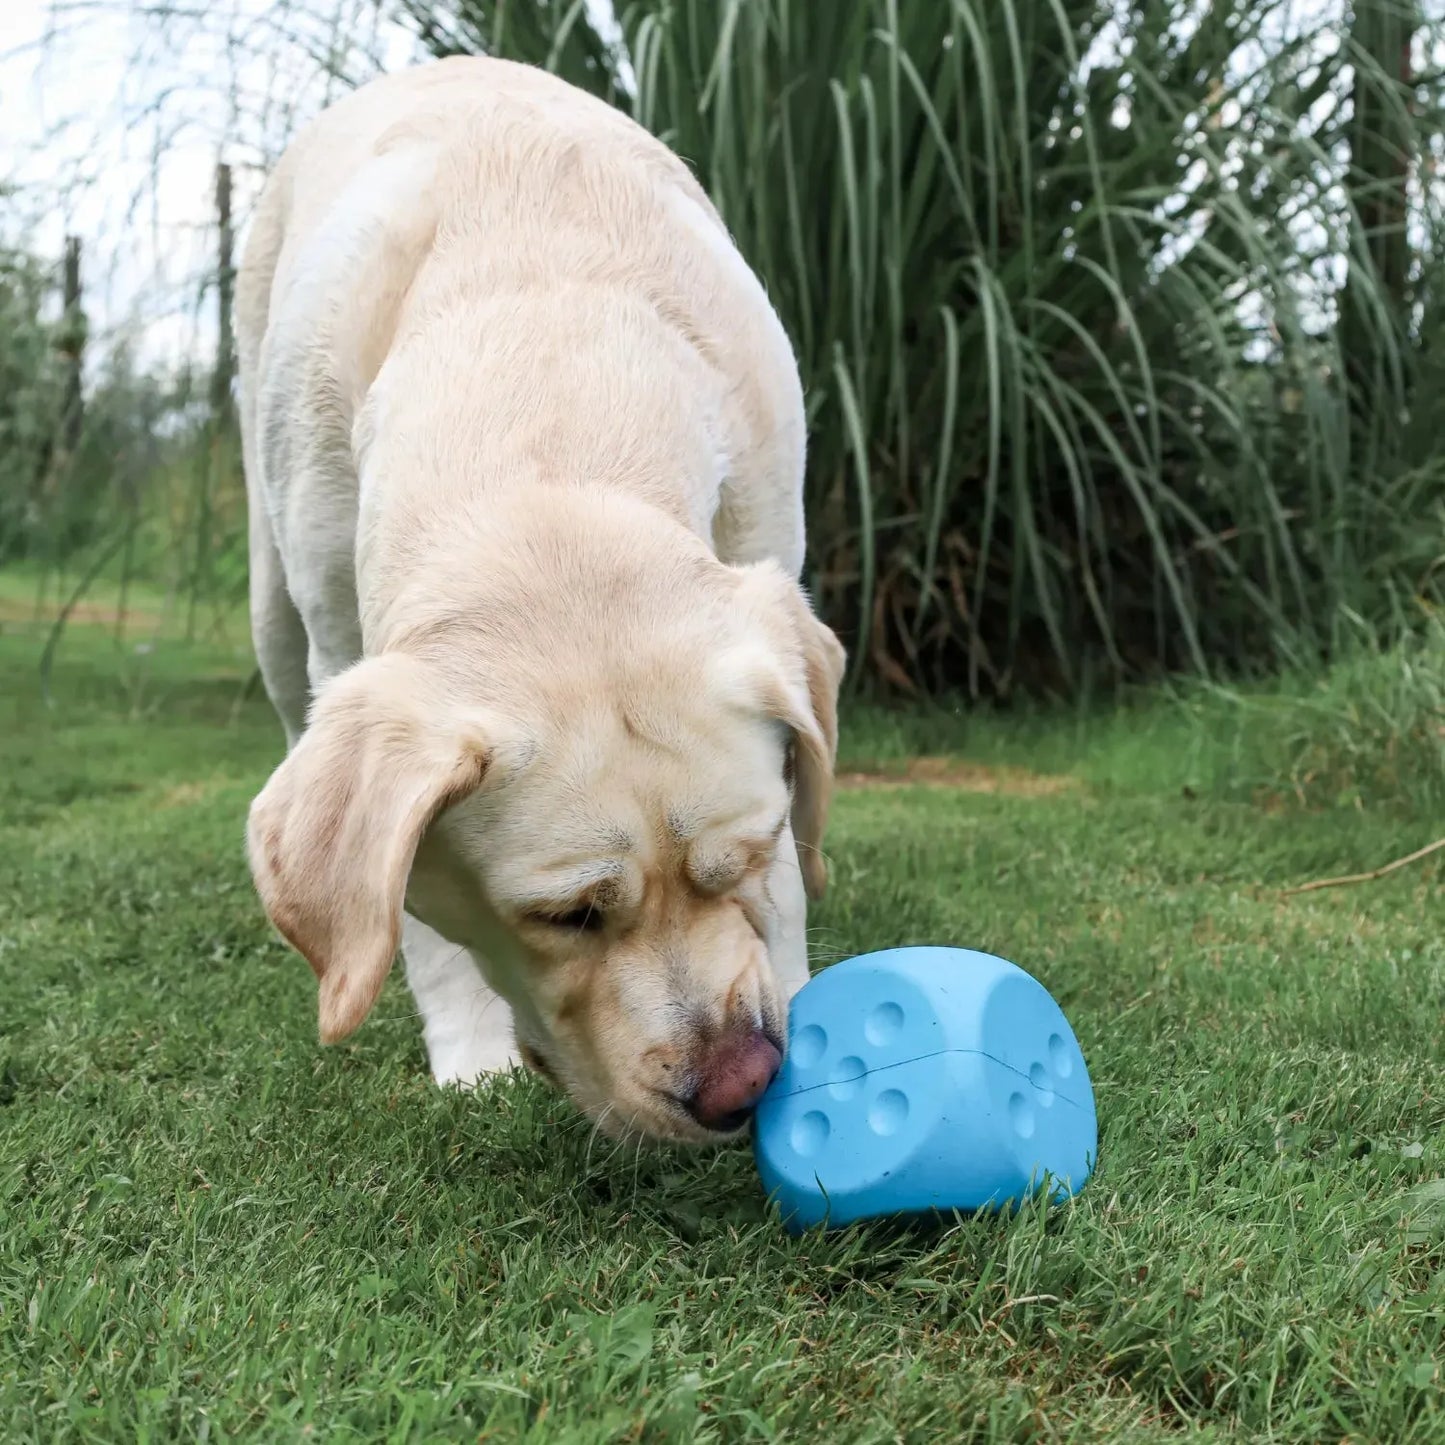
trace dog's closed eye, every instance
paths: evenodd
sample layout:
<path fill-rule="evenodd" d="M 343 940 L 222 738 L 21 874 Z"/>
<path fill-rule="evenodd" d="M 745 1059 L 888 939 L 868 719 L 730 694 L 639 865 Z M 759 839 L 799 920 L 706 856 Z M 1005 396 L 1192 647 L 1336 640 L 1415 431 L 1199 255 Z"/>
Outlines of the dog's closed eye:
<path fill-rule="evenodd" d="M 528 914 L 528 920 L 539 926 L 573 932 L 596 932 L 601 930 L 605 921 L 603 912 L 591 903 L 558 912 L 539 911 Z"/>

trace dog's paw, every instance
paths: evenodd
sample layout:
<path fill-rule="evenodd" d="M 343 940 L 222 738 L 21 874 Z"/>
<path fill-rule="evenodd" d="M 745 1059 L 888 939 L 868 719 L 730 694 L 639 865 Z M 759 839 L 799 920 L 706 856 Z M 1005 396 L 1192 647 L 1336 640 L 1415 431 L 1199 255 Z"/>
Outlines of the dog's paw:
<path fill-rule="evenodd" d="M 507 1073 L 521 1064 L 514 1045 L 492 1041 L 451 1041 L 438 1046 L 429 1047 L 429 1059 L 433 1078 L 438 1087 L 454 1087 L 468 1091 L 486 1083 L 490 1078 Z"/>

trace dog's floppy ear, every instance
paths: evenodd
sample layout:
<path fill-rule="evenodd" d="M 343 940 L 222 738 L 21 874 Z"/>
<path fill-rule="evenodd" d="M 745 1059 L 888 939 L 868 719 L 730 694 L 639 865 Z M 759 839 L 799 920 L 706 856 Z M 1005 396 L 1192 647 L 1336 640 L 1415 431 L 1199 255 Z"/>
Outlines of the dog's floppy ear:
<path fill-rule="evenodd" d="M 491 756 L 485 721 L 448 705 L 441 682 L 425 664 L 399 654 L 384 654 L 359 663 L 327 682 L 315 700 L 306 730 L 250 807 L 247 842 L 252 874 L 267 913 L 279 932 L 307 959 L 319 979 L 319 1025 L 322 1042 L 342 1040 L 359 1026 L 380 993 L 398 946 L 407 880 L 422 833 L 441 811 L 480 786 Z"/>
<path fill-rule="evenodd" d="M 771 715 L 787 725 L 793 737 L 793 790 L 792 825 L 806 892 L 811 899 L 820 898 L 826 889 L 827 871 L 822 846 L 831 798 L 838 737 L 837 701 L 847 656 L 836 635 L 814 613 L 802 588 L 773 563 L 763 563 L 741 568 L 743 601 L 769 637 L 774 664 L 764 682 L 763 703 Z"/>

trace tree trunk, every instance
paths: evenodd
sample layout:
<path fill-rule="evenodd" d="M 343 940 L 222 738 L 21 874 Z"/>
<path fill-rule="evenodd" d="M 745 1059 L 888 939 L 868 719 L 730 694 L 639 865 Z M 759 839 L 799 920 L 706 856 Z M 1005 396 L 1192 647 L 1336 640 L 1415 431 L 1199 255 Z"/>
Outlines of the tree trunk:
<path fill-rule="evenodd" d="M 1407 233 L 1408 182 L 1415 161 L 1410 113 L 1412 73 L 1411 41 L 1419 25 L 1418 0 L 1356 0 L 1350 35 L 1355 74 L 1352 95 L 1350 191 L 1358 220 L 1341 307 L 1342 347 L 1354 427 L 1356 458 L 1377 460 L 1380 443 L 1398 430 L 1401 412 L 1408 399 L 1409 378 L 1383 366 L 1384 337 L 1403 339 L 1409 327 L 1410 255 Z"/>
<path fill-rule="evenodd" d="M 232 304 L 234 285 L 232 199 L 232 176 L 230 166 L 223 162 L 217 164 L 215 194 L 218 245 L 216 270 L 217 320 L 218 326 L 216 355 L 210 381 L 206 443 L 199 467 L 194 562 L 191 572 L 187 611 L 187 641 L 195 638 L 197 609 L 202 595 L 210 592 L 210 560 L 213 499 L 224 464 L 232 415 L 231 387 L 235 361 Z"/>

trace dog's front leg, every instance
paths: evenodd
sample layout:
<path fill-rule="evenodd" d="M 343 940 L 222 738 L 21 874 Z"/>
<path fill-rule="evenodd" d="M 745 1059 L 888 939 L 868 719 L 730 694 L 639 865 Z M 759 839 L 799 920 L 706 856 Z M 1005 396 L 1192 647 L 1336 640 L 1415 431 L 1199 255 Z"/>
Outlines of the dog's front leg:
<path fill-rule="evenodd" d="M 768 936 L 770 957 L 785 998 L 789 1001 L 809 979 L 809 957 L 807 923 L 808 903 L 790 826 L 785 829 L 779 843 L 777 859 L 768 878 L 768 890 L 772 913 Z"/>
<path fill-rule="evenodd" d="M 453 944 L 410 915 L 404 915 L 402 948 L 407 981 L 422 1017 L 431 1072 L 438 1085 L 455 1084 L 468 1089 L 488 1075 L 507 1071 L 518 1063 L 511 1009 L 487 984 L 469 951 Z"/>

